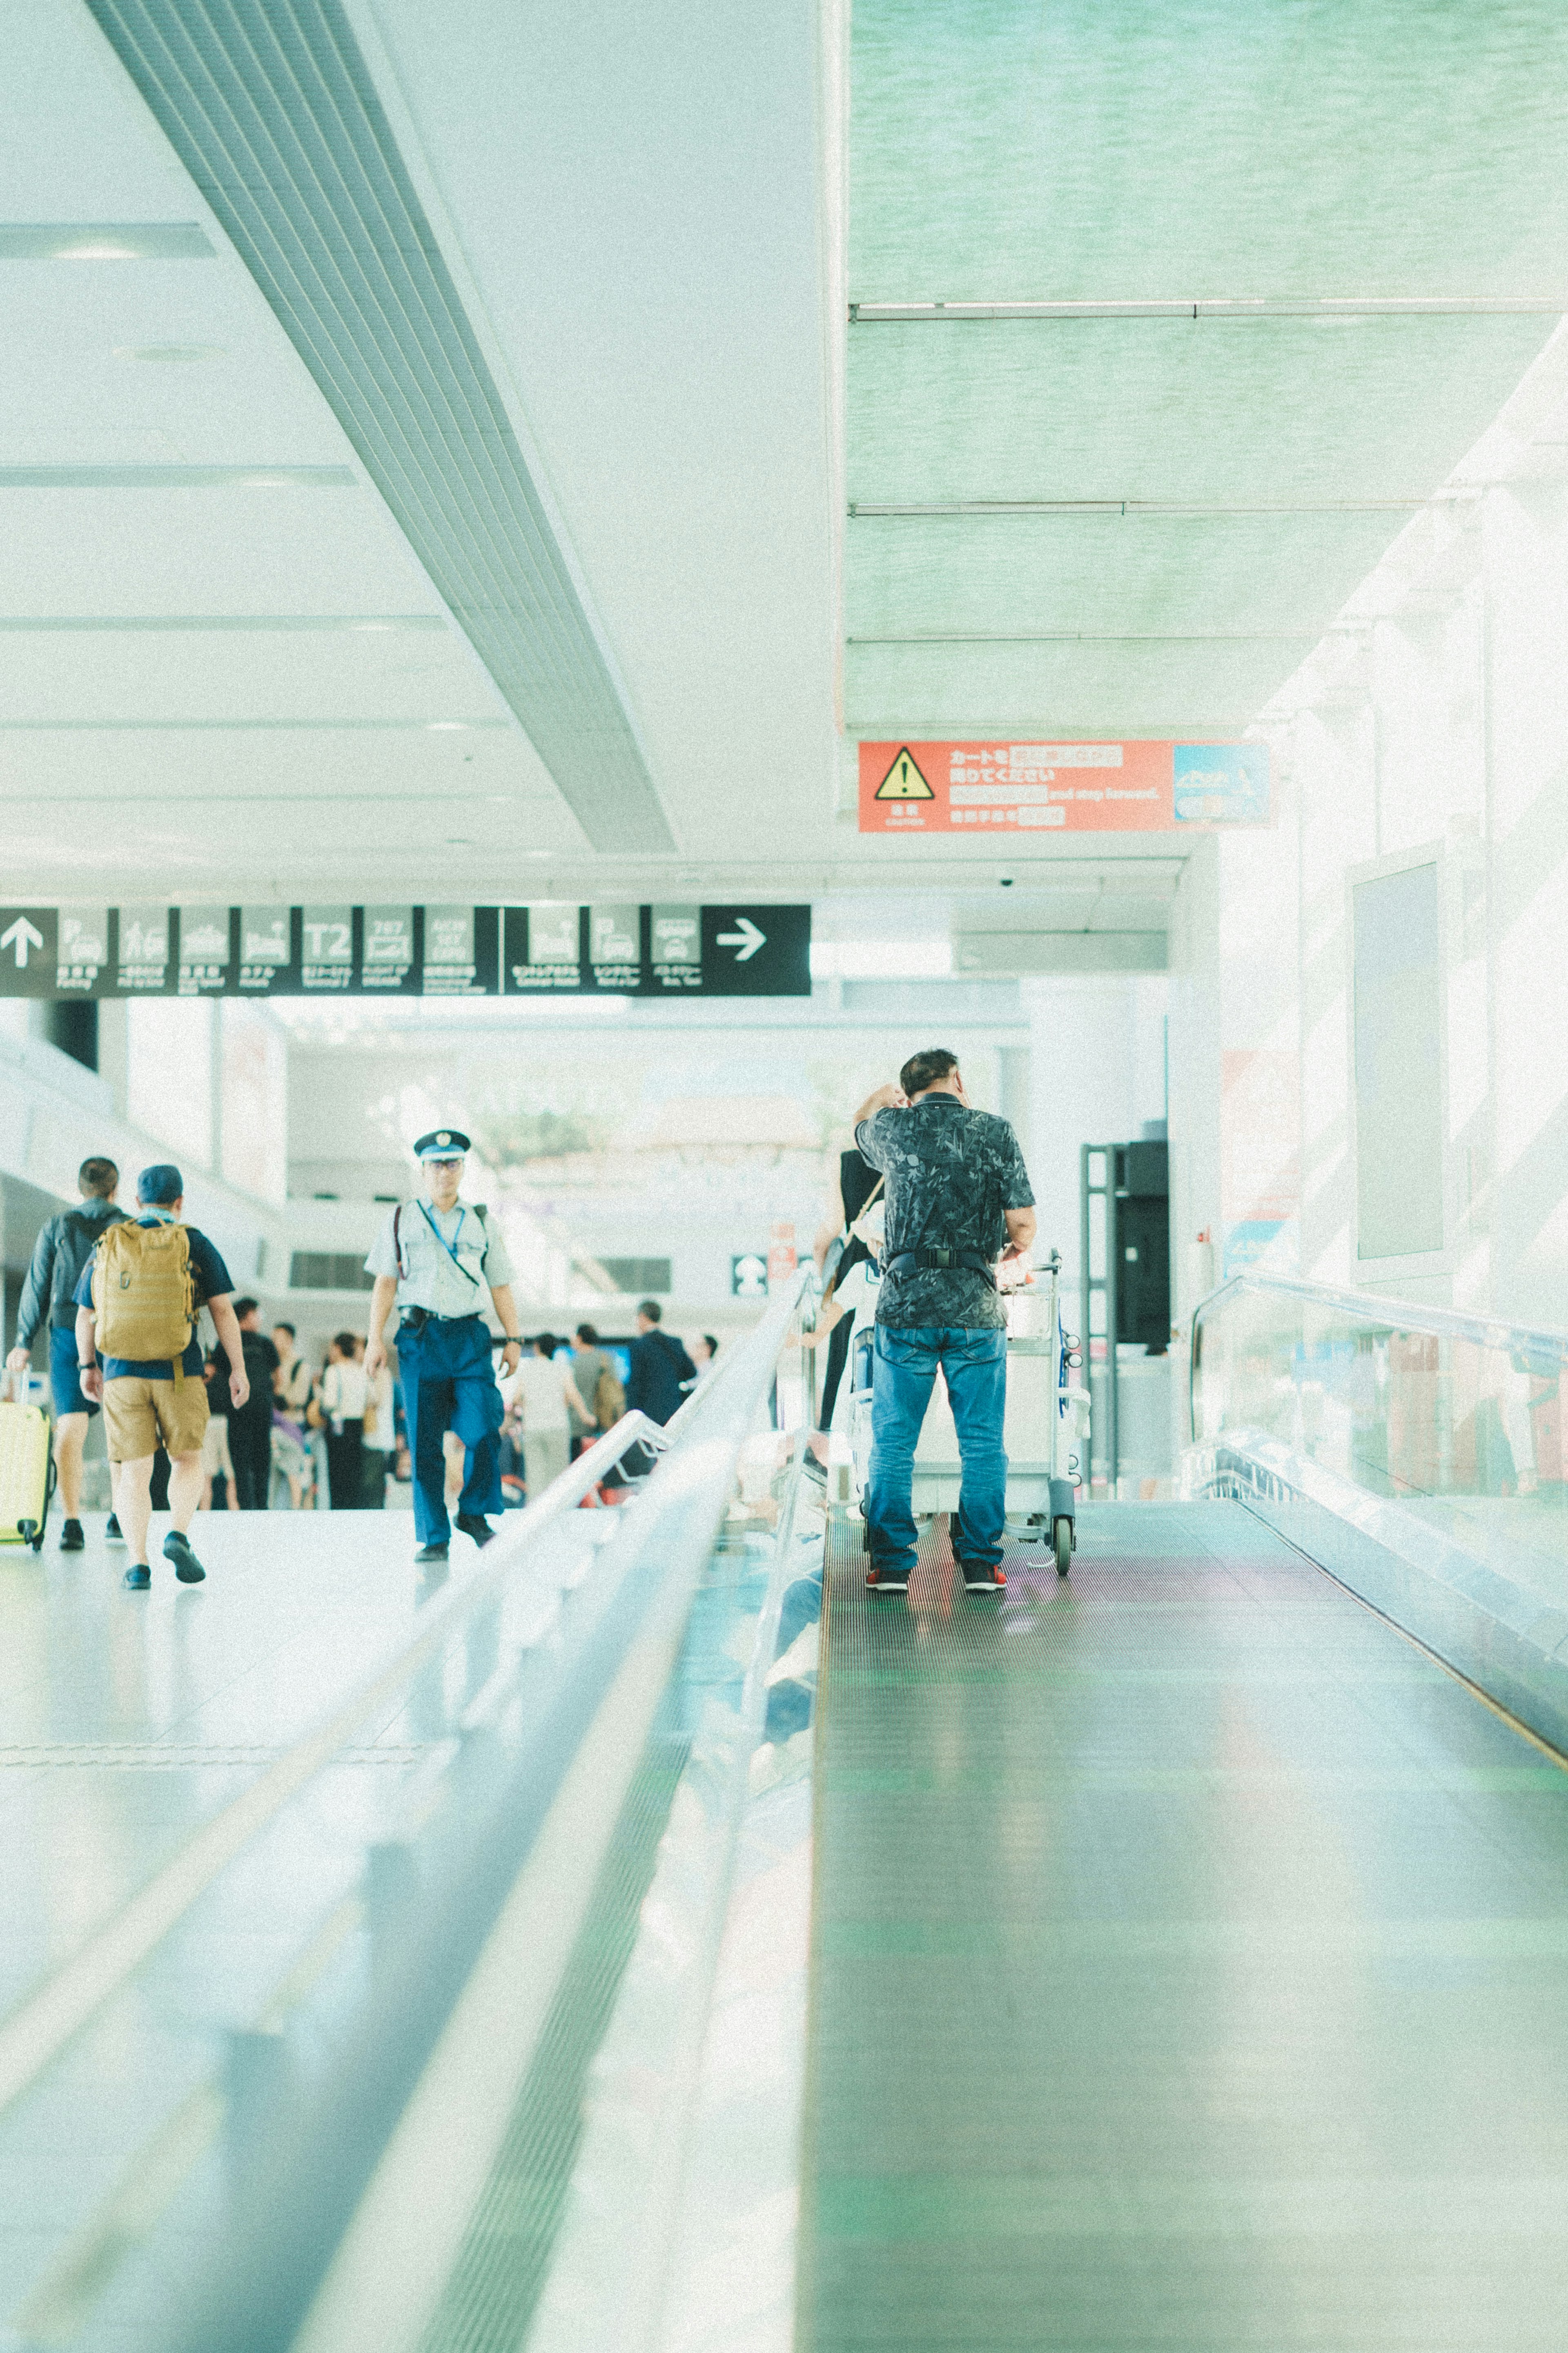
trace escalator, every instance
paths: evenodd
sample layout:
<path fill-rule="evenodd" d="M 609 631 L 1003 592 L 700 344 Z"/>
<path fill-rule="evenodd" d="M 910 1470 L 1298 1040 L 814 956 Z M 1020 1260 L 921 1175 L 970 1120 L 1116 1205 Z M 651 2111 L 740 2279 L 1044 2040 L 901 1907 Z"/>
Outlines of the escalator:
<path fill-rule="evenodd" d="M 187 1908 L 126 1937 L 138 1896 L 0 2024 L 0 2179 L 57 2184 L 61 2211 L 13 2235 L 5 2315 L 16 2353 L 1001 2353 L 1004 2348 L 1555 2347 L 1568 2278 L 1568 1796 L 1552 1643 L 1560 1341 L 1353 1295 L 1248 1278 L 1200 1311 L 1185 1501 L 1086 1506 L 1069 1579 L 1023 1550 L 1001 1600 L 964 1593 L 940 1517 L 927 1526 L 908 1599 L 867 1594 L 858 1524 L 821 1508 L 802 1475 L 805 1405 L 792 1296 L 698 1393 L 647 1486 L 619 1514 L 558 1507 L 495 1546 L 467 1588 L 431 1599 L 406 1645 L 294 1760 L 279 1804 L 213 1865 Z M 235 1992 L 192 1970 L 273 1884 L 281 1925 L 275 1949 L 236 1951 Z M 335 1853 L 311 1920 L 284 1901 L 290 1859 Z M 57 2140 L 97 2084 L 99 2124 L 77 2187 Z"/>

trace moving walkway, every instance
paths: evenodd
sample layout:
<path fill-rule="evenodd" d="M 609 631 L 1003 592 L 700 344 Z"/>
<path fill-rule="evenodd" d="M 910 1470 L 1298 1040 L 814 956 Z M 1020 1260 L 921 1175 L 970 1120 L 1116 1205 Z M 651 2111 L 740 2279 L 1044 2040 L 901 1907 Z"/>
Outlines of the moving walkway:
<path fill-rule="evenodd" d="M 793 1293 L 714 1372 L 680 1417 L 648 1482 L 621 1511 L 580 1510 L 572 1474 L 443 1590 L 310 1734 L 237 1784 L 136 1893 L 43 1967 L 0 2029 L 0 2248 L 10 2347 L 481 2353 L 487 2348 L 921 2348 L 1557 2345 L 1568 2256 L 1568 1744 L 1556 1688 L 1568 1609 L 1556 1397 L 1566 1344 L 1439 1311 L 1254 1278 L 1216 1293 L 1198 1316 L 1188 1500 L 1085 1508 L 1070 1580 L 1037 1551 L 1012 1557 L 1004 1607 L 968 1599 L 934 1525 L 906 1604 L 866 1595 L 857 1527 L 820 1512 L 764 1400 L 797 1423 Z"/>

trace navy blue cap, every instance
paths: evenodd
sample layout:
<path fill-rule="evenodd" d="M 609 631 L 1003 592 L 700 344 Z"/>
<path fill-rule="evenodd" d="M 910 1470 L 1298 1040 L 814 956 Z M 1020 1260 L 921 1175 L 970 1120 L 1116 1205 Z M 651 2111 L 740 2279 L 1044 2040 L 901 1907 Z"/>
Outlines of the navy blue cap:
<path fill-rule="evenodd" d="M 465 1156 L 470 1149 L 470 1138 L 454 1128 L 442 1128 L 426 1134 L 416 1141 L 413 1149 L 419 1161 L 451 1159 Z"/>
<path fill-rule="evenodd" d="M 149 1206 L 169 1206 L 184 1197 L 184 1181 L 181 1172 L 174 1164 L 153 1164 L 142 1171 L 137 1180 L 137 1198 L 142 1204 Z"/>

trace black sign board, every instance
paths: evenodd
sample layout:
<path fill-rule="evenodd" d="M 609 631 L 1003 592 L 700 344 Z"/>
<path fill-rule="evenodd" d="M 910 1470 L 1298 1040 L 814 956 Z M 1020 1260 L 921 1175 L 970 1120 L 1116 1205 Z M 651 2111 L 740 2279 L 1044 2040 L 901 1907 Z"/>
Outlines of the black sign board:
<path fill-rule="evenodd" d="M 99 908 L 0 907 L 0 997 L 425 995 L 810 996 L 810 906 L 536 902 L 519 906 L 207 905 Z"/>

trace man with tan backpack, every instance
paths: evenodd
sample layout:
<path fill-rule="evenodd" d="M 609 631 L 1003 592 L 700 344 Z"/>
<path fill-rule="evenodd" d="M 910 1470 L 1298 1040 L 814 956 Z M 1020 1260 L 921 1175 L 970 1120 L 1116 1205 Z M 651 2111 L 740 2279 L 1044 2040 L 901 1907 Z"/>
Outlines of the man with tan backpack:
<path fill-rule="evenodd" d="M 116 1501 L 132 1562 L 122 1582 L 134 1591 L 152 1584 L 147 1556 L 153 1461 L 161 1440 L 171 1459 L 169 1498 L 173 1525 L 163 1547 L 181 1583 L 198 1583 L 205 1576 L 186 1533 L 203 1490 L 202 1451 L 208 1414 L 201 1345 L 195 1335 L 197 1309 L 206 1305 L 230 1366 L 229 1391 L 235 1410 L 243 1409 L 249 1393 L 228 1271 L 210 1240 L 181 1221 L 183 1178 L 173 1164 L 157 1164 L 142 1171 L 137 1184 L 138 1215 L 106 1229 L 77 1288 L 77 1346 L 83 1392 L 103 1403 L 109 1456 L 119 1467 Z"/>

